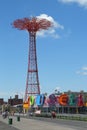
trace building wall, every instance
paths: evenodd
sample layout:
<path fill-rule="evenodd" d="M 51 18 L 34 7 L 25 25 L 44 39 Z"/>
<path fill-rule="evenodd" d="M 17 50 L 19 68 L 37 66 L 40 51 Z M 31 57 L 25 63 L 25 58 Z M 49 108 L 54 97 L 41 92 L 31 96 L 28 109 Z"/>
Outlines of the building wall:
<path fill-rule="evenodd" d="M 12 98 L 8 99 L 8 104 L 12 105 L 10 106 L 21 104 L 23 104 L 23 99 L 19 99 L 17 94 L 16 96 L 15 94 L 15 98 Z"/>
<path fill-rule="evenodd" d="M 4 99 L 2 98 L 0 98 L 0 105 L 3 105 L 4 103 Z"/>

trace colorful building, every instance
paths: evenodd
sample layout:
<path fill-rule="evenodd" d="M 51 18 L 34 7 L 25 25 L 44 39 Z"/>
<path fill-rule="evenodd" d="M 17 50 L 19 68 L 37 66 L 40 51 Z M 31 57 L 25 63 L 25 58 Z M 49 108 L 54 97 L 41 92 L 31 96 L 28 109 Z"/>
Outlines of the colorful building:
<path fill-rule="evenodd" d="M 38 108 L 42 110 L 42 111 L 46 111 L 50 112 L 50 111 L 54 110 L 58 113 L 86 113 L 87 111 L 87 92 L 82 91 L 78 92 L 74 92 L 68 91 L 69 92 L 59 93 L 58 94 L 56 93 L 50 94 L 49 96 L 45 96 L 44 94 L 37 95 L 34 99 L 33 95 L 32 98 L 30 96 L 28 99 L 29 108 L 34 108 L 32 109 Z M 31 103 L 32 102 L 34 103 Z"/>

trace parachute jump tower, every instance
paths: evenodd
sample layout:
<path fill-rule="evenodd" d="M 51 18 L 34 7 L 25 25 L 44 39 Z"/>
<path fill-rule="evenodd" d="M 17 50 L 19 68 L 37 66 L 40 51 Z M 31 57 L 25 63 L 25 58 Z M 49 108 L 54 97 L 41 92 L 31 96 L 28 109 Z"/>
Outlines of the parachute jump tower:
<path fill-rule="evenodd" d="M 40 94 L 40 87 L 39 82 L 38 71 L 37 62 L 36 47 L 36 33 L 41 30 L 46 30 L 50 27 L 52 27 L 52 23 L 48 20 L 43 18 L 31 17 L 33 18 L 28 18 L 18 19 L 14 21 L 12 25 L 14 26 L 12 27 L 18 28 L 20 30 L 27 30 L 29 34 L 29 47 L 28 62 L 27 78 L 26 82 L 25 97 L 24 101 L 27 101 L 29 96 L 31 95 L 35 95 Z"/>

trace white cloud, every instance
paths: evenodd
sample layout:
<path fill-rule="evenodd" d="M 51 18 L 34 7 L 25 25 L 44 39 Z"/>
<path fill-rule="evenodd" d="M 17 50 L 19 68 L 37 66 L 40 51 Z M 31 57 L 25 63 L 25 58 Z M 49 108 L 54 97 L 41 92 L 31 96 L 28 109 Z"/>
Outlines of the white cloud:
<path fill-rule="evenodd" d="M 60 29 L 63 30 L 64 28 L 64 26 L 60 24 L 53 19 L 54 18 L 45 14 L 42 14 L 39 16 L 36 17 L 40 19 L 42 18 L 46 19 L 52 22 L 53 26 L 54 27 L 49 28 L 48 30 L 44 30 L 37 32 L 37 36 L 40 36 L 45 37 L 49 35 L 55 38 L 60 38 L 59 34 L 56 33 L 56 29 Z"/>
<path fill-rule="evenodd" d="M 76 3 L 82 6 L 87 7 L 87 0 L 57 0 L 64 3 Z"/>
<path fill-rule="evenodd" d="M 87 76 L 87 72 L 84 71 L 83 73 L 82 71 L 82 75 L 86 76 L 85 75 Z"/>
<path fill-rule="evenodd" d="M 87 67 L 83 67 L 82 70 L 87 71 Z"/>
<path fill-rule="evenodd" d="M 78 73 L 76 74 L 87 76 L 87 67 L 85 67 L 87 66 L 83 67 L 75 73 Z"/>

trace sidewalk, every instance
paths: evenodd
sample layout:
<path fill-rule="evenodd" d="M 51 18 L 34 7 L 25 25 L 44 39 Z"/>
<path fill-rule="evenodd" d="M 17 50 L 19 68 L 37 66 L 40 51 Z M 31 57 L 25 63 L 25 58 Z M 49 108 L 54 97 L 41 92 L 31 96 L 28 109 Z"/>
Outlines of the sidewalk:
<path fill-rule="evenodd" d="M 15 128 L 11 126 L 10 126 L 7 124 L 0 121 L 0 130 L 19 130 Z"/>
<path fill-rule="evenodd" d="M 13 121 L 12 126 L 11 124 L 10 126 L 8 122 L 8 118 L 5 119 L 4 120 L 0 114 L 0 121 L 4 122 L 4 123 L 8 124 L 8 126 L 9 126 L 16 128 L 19 130 L 45 130 L 43 129 L 48 130 L 76 130 L 68 127 L 69 126 L 65 127 L 67 126 L 62 126 L 55 123 L 50 122 L 46 122 L 38 120 L 23 118 L 21 116 L 20 121 L 17 121 L 17 117 L 11 116 L 13 117 L 11 117 Z M 14 130 L 13 128 L 11 129 Z M 7 128 L 6 130 L 8 130 Z"/>

